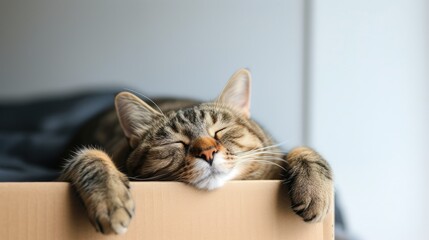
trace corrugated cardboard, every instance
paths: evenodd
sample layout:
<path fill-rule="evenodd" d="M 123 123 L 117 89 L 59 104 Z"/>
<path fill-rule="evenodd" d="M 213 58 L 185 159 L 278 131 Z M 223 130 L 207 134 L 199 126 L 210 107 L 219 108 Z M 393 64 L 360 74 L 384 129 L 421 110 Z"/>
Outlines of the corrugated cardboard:
<path fill-rule="evenodd" d="M 281 185 L 279 181 L 231 181 L 222 188 L 211 192 L 199 191 L 182 183 L 172 182 L 131 182 L 132 193 L 136 203 L 136 213 L 127 233 L 120 236 L 111 235 L 107 236 L 97 233 L 90 224 L 83 206 L 68 183 L 0 183 L 0 239 L 38 239 L 42 240 L 57 239 L 65 240 L 88 239 L 172 239 L 205 240 L 249 239 L 261 240 L 270 239 L 329 240 L 334 239 L 334 216 L 332 210 L 324 222 L 316 224 L 305 223 L 291 211 L 288 197 L 280 192 Z"/>

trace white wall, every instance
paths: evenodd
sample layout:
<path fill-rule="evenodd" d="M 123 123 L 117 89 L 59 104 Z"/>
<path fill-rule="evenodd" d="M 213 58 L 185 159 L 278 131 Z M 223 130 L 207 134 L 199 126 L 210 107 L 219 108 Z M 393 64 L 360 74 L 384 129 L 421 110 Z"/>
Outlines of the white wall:
<path fill-rule="evenodd" d="M 302 1 L 283 1 L 279 0 L 261 1 L 256 0 L 216 1 L 131 0 L 125 1 L 104 0 L 88 1 L 84 0 L 70 1 L 44 0 L 0 0 L 0 99 L 11 98 L 18 99 L 98 86 L 129 86 L 152 96 L 159 95 L 173 95 L 193 97 L 207 100 L 215 98 L 232 73 L 240 67 L 250 67 L 254 76 L 253 99 L 253 115 L 271 130 L 279 141 L 288 141 L 288 146 L 297 145 L 302 141 L 302 82 Z"/>
<path fill-rule="evenodd" d="M 312 20 L 310 106 L 310 143 L 318 149 L 330 160 L 335 171 L 337 185 L 351 228 L 362 239 L 414 239 L 427 239 L 429 190 L 428 186 L 429 152 L 429 2 L 422 0 L 330 1 L 314 1 Z"/>

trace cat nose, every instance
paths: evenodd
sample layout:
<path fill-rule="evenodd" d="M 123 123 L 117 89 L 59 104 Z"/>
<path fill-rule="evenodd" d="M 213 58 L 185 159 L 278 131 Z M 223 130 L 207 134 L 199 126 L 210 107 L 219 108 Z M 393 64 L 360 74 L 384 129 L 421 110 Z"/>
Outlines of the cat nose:
<path fill-rule="evenodd" d="M 214 139 L 210 137 L 202 137 L 194 140 L 190 148 L 190 152 L 193 156 L 204 159 L 211 166 L 213 162 L 216 152 L 218 152 L 218 146 L 215 139 Z"/>
<path fill-rule="evenodd" d="M 210 167 L 212 165 L 215 153 L 217 153 L 217 149 L 214 147 L 213 146 L 212 148 L 205 150 L 201 152 L 199 157 L 205 160 L 209 163 Z"/>

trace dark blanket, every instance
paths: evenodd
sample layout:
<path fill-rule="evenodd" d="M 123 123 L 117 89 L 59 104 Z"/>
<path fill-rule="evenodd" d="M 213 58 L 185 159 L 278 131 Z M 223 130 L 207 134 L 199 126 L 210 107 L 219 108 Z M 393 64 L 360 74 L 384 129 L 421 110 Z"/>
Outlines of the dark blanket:
<path fill-rule="evenodd" d="M 52 181 L 58 177 L 61 166 L 61 157 L 65 149 L 77 130 L 84 123 L 90 119 L 113 105 L 114 96 L 118 91 L 109 90 L 104 91 L 58 97 L 23 103 L 16 103 L 0 104 L 0 181 Z"/>

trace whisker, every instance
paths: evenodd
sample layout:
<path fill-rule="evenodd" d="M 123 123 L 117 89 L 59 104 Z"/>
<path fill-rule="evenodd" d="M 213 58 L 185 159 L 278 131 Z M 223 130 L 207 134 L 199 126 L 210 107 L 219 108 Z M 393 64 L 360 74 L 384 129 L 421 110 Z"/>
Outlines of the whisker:
<path fill-rule="evenodd" d="M 287 143 L 285 142 L 287 141 L 285 141 L 272 145 L 268 146 L 256 149 L 256 150 L 260 150 L 272 148 L 281 146 Z"/>
<path fill-rule="evenodd" d="M 232 162 L 236 162 L 243 161 L 260 160 L 272 161 L 275 162 L 273 161 L 278 161 L 282 162 L 287 163 L 287 161 L 283 159 L 277 158 L 247 158 L 243 159 L 239 159 L 235 161 Z"/>
<path fill-rule="evenodd" d="M 282 161 L 286 162 L 288 161 L 282 158 L 270 156 L 260 156 L 255 158 L 256 159 L 266 159 L 271 160 Z M 250 159 L 255 159 L 252 157 L 247 157 L 243 158 L 237 158 L 237 160 Z"/>
<path fill-rule="evenodd" d="M 254 160 L 244 160 L 236 162 L 239 163 L 237 164 L 244 163 L 257 162 L 270 164 L 278 167 L 285 171 L 287 170 L 282 166 L 276 163 L 270 161 L 264 160 L 252 159 Z"/>
<path fill-rule="evenodd" d="M 281 151 L 261 151 L 257 152 L 254 152 L 244 153 L 236 156 L 244 156 L 252 154 L 280 154 L 285 155 L 285 153 Z"/>
<path fill-rule="evenodd" d="M 261 152 L 255 152 L 246 154 L 238 155 L 235 156 L 239 157 L 244 157 L 253 156 L 266 154 L 267 155 L 276 155 L 283 156 L 286 154 L 282 152 L 275 152 L 263 151 Z"/>
<path fill-rule="evenodd" d="M 286 142 L 280 142 L 280 143 L 272 145 L 259 148 L 255 148 L 247 151 L 240 152 L 236 152 L 235 154 L 248 153 L 253 152 L 257 152 L 263 150 L 269 149 L 271 148 L 275 148 L 280 146 L 286 144 Z"/>

